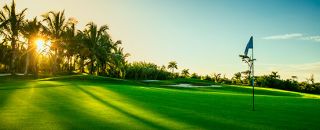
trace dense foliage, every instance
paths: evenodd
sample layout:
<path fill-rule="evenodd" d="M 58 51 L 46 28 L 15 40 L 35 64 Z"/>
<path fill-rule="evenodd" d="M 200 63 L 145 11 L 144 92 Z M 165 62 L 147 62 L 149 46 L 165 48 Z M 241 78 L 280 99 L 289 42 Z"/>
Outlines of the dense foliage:
<path fill-rule="evenodd" d="M 11 5 L 5 5 L 0 11 L 0 32 L 1 36 L 0 41 L 0 72 L 11 72 L 12 76 L 17 73 L 33 74 L 37 78 L 38 72 L 47 73 L 55 75 L 60 73 L 85 72 L 92 74 L 107 75 L 121 78 L 125 77 L 125 70 L 126 58 L 130 54 L 124 53 L 123 48 L 119 46 L 123 43 L 120 41 L 113 41 L 107 30 L 109 29 L 107 25 L 97 26 L 95 23 L 91 22 L 86 25 L 85 29 L 81 30 L 75 29 L 78 22 L 75 18 L 65 18 L 65 11 L 57 11 L 59 12 L 50 11 L 39 18 L 29 20 L 24 17 L 26 13 L 27 9 L 23 9 L 21 12 L 17 12 L 15 1 L 12 1 Z"/>
<path fill-rule="evenodd" d="M 284 79 L 286 80 L 280 79 L 280 75 L 277 75 L 277 72 L 273 72 L 269 75 L 259 76 L 255 77 L 255 86 L 265 87 L 276 88 L 284 90 L 294 91 L 310 93 L 316 93 L 320 94 L 320 83 L 314 83 L 314 79 L 312 74 L 309 80 L 308 78 L 307 81 L 301 82 L 299 83 L 295 78 L 291 79 Z"/>
<path fill-rule="evenodd" d="M 145 79 L 154 80 L 169 79 L 173 78 L 173 77 L 172 73 L 168 72 L 165 67 L 166 66 L 161 66 L 161 67 L 156 65 L 156 64 L 144 62 L 134 62 L 129 64 L 128 64 L 126 72 L 126 78 L 129 79 L 133 79 L 138 80 Z"/>

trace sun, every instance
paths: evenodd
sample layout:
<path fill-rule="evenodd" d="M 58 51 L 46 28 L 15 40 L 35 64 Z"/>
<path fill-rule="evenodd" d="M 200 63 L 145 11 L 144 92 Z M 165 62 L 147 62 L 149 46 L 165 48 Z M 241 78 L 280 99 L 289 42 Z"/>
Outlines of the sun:
<path fill-rule="evenodd" d="M 45 48 L 45 44 L 44 40 L 40 39 L 38 39 L 36 40 L 37 52 L 40 52 L 44 50 Z"/>
<path fill-rule="evenodd" d="M 48 53 L 49 52 L 49 48 L 51 43 L 50 41 L 47 42 L 42 39 L 38 38 L 40 39 L 38 39 L 35 41 L 38 54 L 39 53 Z"/>

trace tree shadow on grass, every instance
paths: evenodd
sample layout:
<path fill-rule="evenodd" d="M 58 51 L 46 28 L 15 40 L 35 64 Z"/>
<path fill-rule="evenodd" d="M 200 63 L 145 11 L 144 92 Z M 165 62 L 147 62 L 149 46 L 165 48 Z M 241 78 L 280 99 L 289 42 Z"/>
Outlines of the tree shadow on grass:
<path fill-rule="evenodd" d="M 128 117 L 132 118 L 133 119 L 141 122 L 147 125 L 148 126 L 152 127 L 151 128 L 164 130 L 169 129 L 160 125 L 144 119 L 140 117 L 126 111 L 122 108 L 120 108 L 112 104 L 107 101 L 104 100 L 90 92 L 78 86 L 75 86 L 84 93 L 88 95 L 92 98 L 101 103 L 107 107 L 109 107 L 115 110 L 116 110 L 121 113 Z"/>
<path fill-rule="evenodd" d="M 1 79 L 0 80 L 1 84 L 2 83 L 0 87 L 0 108 L 6 105 L 7 100 L 11 97 L 11 95 L 15 93 L 17 89 L 20 89 L 29 88 L 31 87 L 26 87 L 30 85 L 30 82 L 26 81 L 21 81 L 19 80 L 15 82 L 16 81 L 11 81 L 11 80 L 9 81 Z"/>
<path fill-rule="evenodd" d="M 11 104 L 11 110 L 7 111 L 6 116 L 1 118 L 0 119 L 13 119 L 9 125 L 7 121 L 0 121 L 0 129 L 64 129 L 116 129 L 120 126 L 115 123 L 102 120 L 100 119 L 90 113 L 88 113 L 88 109 L 81 109 L 81 105 L 86 105 L 84 104 L 78 104 L 82 102 L 77 102 L 73 96 L 77 95 L 77 93 L 82 91 L 76 89 L 75 87 L 65 87 L 61 88 L 58 87 L 54 88 L 35 89 L 34 91 L 30 89 L 22 90 L 3 90 L 12 92 L 19 91 L 23 93 L 14 96 L 18 99 L 25 103 L 23 104 Z M 37 84 L 32 87 L 40 87 L 44 84 Z M 13 115 L 9 113 L 19 113 L 14 116 L 8 116 L 8 114 Z M 32 95 L 32 97 L 26 96 L 24 95 Z M 3 104 L 8 106 L 10 104 Z M 17 108 L 16 106 L 22 106 Z M 126 126 L 121 128 L 127 128 Z M 1 107 L 0 110 L 1 113 Z"/>
<path fill-rule="evenodd" d="M 46 86 L 42 86 L 28 87 L 11 87 L 13 88 L 9 87 L 6 87 L 0 88 L 0 92 L 2 90 L 13 90 L 22 89 L 26 89 L 41 88 L 48 88 L 63 87 L 67 85 L 44 85 Z"/>

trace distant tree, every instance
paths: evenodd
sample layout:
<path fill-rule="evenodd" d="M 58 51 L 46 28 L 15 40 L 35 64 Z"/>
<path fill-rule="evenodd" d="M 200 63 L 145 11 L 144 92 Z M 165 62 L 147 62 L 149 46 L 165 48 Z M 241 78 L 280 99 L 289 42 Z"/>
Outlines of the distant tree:
<path fill-rule="evenodd" d="M 241 75 L 242 77 L 241 72 L 237 72 L 239 73 L 235 73 L 233 77 L 234 81 L 235 79 L 235 84 L 241 84 L 242 82 L 241 77 Z"/>
<path fill-rule="evenodd" d="M 250 79 L 250 75 L 251 71 L 249 70 L 241 72 L 242 76 L 242 80 L 243 78 L 242 83 L 244 84 L 248 84 L 246 85 L 251 84 Z"/>
<path fill-rule="evenodd" d="M 174 73 L 174 69 L 178 69 L 177 62 L 175 61 L 171 61 L 170 63 L 169 61 L 168 69 L 171 69 L 172 71 L 172 73 Z"/>
<path fill-rule="evenodd" d="M 192 73 L 191 76 L 191 78 L 198 79 L 200 79 L 202 77 L 200 76 L 196 73 Z"/>
<path fill-rule="evenodd" d="M 276 79 L 280 79 L 280 75 L 278 75 L 278 72 L 274 71 L 272 71 L 270 75 L 271 78 Z"/>
<path fill-rule="evenodd" d="M 218 83 L 220 82 L 221 77 L 221 73 L 214 73 L 213 76 L 214 81 Z"/>
<path fill-rule="evenodd" d="M 306 80 L 312 84 L 314 84 L 314 75 L 312 74 L 311 73 L 310 78 L 306 78 L 308 79 Z"/>
<path fill-rule="evenodd" d="M 190 74 L 189 71 L 189 69 L 183 69 L 181 73 L 181 76 L 185 78 L 190 76 L 188 75 Z"/>
<path fill-rule="evenodd" d="M 221 83 L 226 84 L 232 84 L 232 81 L 226 77 L 225 73 L 223 76 L 224 77 L 220 79 Z"/>
<path fill-rule="evenodd" d="M 210 81 L 215 80 L 213 78 L 208 75 L 204 75 L 206 76 L 202 76 L 201 79 L 204 80 Z"/>

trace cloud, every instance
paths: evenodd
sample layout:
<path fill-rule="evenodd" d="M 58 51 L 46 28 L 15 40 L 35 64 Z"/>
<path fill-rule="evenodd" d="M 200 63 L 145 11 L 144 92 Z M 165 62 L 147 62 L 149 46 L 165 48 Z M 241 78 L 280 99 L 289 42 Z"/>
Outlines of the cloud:
<path fill-rule="evenodd" d="M 291 39 L 296 40 L 305 40 L 317 42 L 320 42 L 320 35 L 316 35 L 312 36 L 305 35 L 301 33 L 289 33 L 291 34 L 276 35 L 264 37 L 261 39 L 270 40 L 287 40 Z"/>
<path fill-rule="evenodd" d="M 313 41 L 320 42 L 320 36 L 309 36 L 307 37 L 303 37 L 302 40 L 309 40 Z"/>
<path fill-rule="evenodd" d="M 295 39 L 303 37 L 303 34 L 299 33 L 290 33 L 292 34 L 277 35 L 264 37 L 263 39 L 270 40 L 276 40 L 291 39 Z"/>

